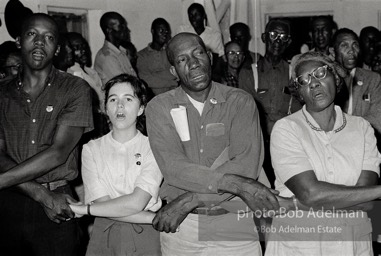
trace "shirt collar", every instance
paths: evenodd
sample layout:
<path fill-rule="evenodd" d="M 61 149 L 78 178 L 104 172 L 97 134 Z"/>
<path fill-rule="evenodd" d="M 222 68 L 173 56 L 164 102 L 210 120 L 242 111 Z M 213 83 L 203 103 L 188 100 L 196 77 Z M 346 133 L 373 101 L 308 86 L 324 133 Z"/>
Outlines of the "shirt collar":
<path fill-rule="evenodd" d="M 121 54 L 121 50 L 114 45 L 110 42 L 106 40 L 104 42 L 104 46 L 110 49 L 110 50 L 115 52 L 119 54 L 120 52 Z"/>
<path fill-rule="evenodd" d="M 331 130 L 335 133 L 339 132 L 340 131 L 345 127 L 347 122 L 344 114 L 339 106 L 335 106 L 334 108 L 336 113 L 336 118 L 333 130 Z M 302 112 L 304 116 L 307 123 L 311 128 L 312 129 L 316 131 L 323 131 L 320 127 L 315 120 L 306 109 L 306 105 L 304 105 L 302 109 Z"/>
<path fill-rule="evenodd" d="M 211 103 L 213 105 L 218 104 L 224 102 L 226 102 L 226 93 L 223 92 L 219 87 L 224 85 L 217 84 L 217 83 L 212 81 L 211 88 L 211 89 L 207 98 L 205 102 L 205 104 Z M 182 89 L 182 85 L 173 90 L 175 90 L 175 97 L 176 101 L 175 104 L 180 105 L 184 105 L 191 104 L 188 98 L 186 92 Z"/>
<path fill-rule="evenodd" d="M 54 80 L 57 75 L 57 72 L 64 72 L 57 69 L 52 65 L 51 69 L 46 79 L 45 84 L 45 85 L 50 86 L 52 85 Z M 16 83 L 17 85 L 17 90 L 19 90 L 23 87 L 22 82 L 22 73 L 19 73 L 17 79 Z"/>
<path fill-rule="evenodd" d="M 159 52 L 151 47 L 152 43 L 149 43 L 148 46 L 148 50 L 150 51 Z M 166 44 L 162 45 L 164 46 L 158 51 L 165 51 L 166 49 Z"/>

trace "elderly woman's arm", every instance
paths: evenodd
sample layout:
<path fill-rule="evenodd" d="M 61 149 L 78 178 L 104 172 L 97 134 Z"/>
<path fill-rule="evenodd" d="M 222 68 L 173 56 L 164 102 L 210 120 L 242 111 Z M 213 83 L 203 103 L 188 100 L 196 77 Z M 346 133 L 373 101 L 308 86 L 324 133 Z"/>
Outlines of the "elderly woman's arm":
<path fill-rule="evenodd" d="M 376 186 L 378 178 L 376 173 L 371 171 L 363 171 L 356 186 L 348 186 L 333 184 L 317 180 L 315 173 L 311 170 L 309 170 L 294 176 L 288 180 L 285 184 L 295 195 L 300 202 L 301 209 L 304 209 L 303 205 L 307 207 L 311 207 L 317 210 L 324 208 L 327 209 L 341 209 L 356 206 L 358 206 L 350 209 L 356 209 L 369 210 L 371 207 L 362 204 L 381 197 L 381 186 Z"/>

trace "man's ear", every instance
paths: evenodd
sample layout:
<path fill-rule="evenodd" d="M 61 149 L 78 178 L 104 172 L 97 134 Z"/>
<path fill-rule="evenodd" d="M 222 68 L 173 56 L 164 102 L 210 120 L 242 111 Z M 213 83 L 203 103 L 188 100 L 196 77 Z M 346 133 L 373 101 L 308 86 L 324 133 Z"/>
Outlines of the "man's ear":
<path fill-rule="evenodd" d="M 336 59 L 335 56 L 335 54 L 334 47 L 330 47 L 328 48 L 330 55 L 332 55 L 333 58 Z"/>
<path fill-rule="evenodd" d="M 15 41 L 16 45 L 17 48 L 20 49 L 21 49 L 21 46 L 20 37 L 17 37 Z"/>
<path fill-rule="evenodd" d="M 60 51 L 60 45 L 57 45 L 57 48 L 55 52 L 55 56 L 59 56 L 58 55 Z"/>
<path fill-rule="evenodd" d="M 179 77 L 174 66 L 171 66 L 170 69 L 170 73 L 174 76 L 179 80 Z"/>
<path fill-rule="evenodd" d="M 266 33 L 262 33 L 261 38 L 263 43 L 266 43 Z"/>
<path fill-rule="evenodd" d="M 207 53 L 209 57 L 211 65 L 213 65 L 213 53 L 212 52 L 208 50 Z"/>
<path fill-rule="evenodd" d="M 287 43 L 287 47 L 292 43 L 292 39 L 290 38 Z"/>

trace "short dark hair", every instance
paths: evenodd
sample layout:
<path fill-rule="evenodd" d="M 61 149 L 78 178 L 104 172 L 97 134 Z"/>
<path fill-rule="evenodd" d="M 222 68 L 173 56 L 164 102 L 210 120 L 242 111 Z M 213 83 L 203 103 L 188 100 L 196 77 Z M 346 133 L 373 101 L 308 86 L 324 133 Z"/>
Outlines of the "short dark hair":
<path fill-rule="evenodd" d="M 107 33 L 108 24 L 109 20 L 114 19 L 118 19 L 125 20 L 122 15 L 116 12 L 107 12 L 103 14 L 100 20 L 100 26 L 104 34 L 106 35 Z"/>
<path fill-rule="evenodd" d="M 186 32 L 182 32 L 173 37 L 168 43 L 166 48 L 166 52 L 169 63 L 173 66 L 174 66 L 174 58 L 171 51 L 173 46 L 173 42 L 175 42 L 177 38 L 178 37 L 184 35 L 189 35 L 195 37 L 196 39 L 206 52 L 207 50 L 207 49 L 204 42 L 203 41 L 198 35 L 191 33 Z"/>
<path fill-rule="evenodd" d="M 43 18 L 48 20 L 52 22 L 56 28 L 57 37 L 59 36 L 58 25 L 56 21 L 50 15 L 43 13 L 33 13 L 24 20 L 21 27 L 21 33 L 25 31 L 26 28 L 29 24 L 32 19 L 39 18 Z"/>
<path fill-rule="evenodd" d="M 234 31 L 239 30 L 243 31 L 247 36 L 250 36 L 250 29 L 248 25 L 244 23 L 240 22 L 236 22 L 238 23 L 235 23 L 229 27 L 229 31 L 230 35 L 233 34 Z"/>
<path fill-rule="evenodd" d="M 327 26 L 328 24 L 329 29 L 334 30 L 332 29 L 336 29 L 336 23 L 334 21 L 332 16 L 328 15 L 318 15 L 320 16 L 316 16 L 312 17 L 310 24 L 310 31 L 313 31 L 314 23 L 318 20 L 323 20 L 327 21 Z"/>
<path fill-rule="evenodd" d="M 147 88 L 144 83 L 143 81 L 136 77 L 128 74 L 121 74 L 117 76 L 116 76 L 108 81 L 105 85 L 105 105 L 107 105 L 107 102 L 109 95 L 110 90 L 114 85 L 122 83 L 127 83 L 131 85 L 133 89 L 135 96 L 139 99 L 140 105 L 146 107 L 148 100 L 148 93 Z M 144 134 L 145 134 L 145 117 L 144 113 L 137 117 L 136 128 Z"/>
<path fill-rule="evenodd" d="M 360 33 L 359 38 L 363 38 L 366 34 L 370 32 L 374 32 L 375 34 L 379 34 L 379 30 L 376 28 L 372 26 L 366 26 L 368 27 L 363 27 L 365 28 L 361 29 Z"/>
<path fill-rule="evenodd" d="M 155 29 L 156 26 L 163 24 L 167 25 L 169 28 L 169 23 L 163 18 L 157 18 L 152 22 L 151 29 L 151 30 Z"/>
<path fill-rule="evenodd" d="M 231 44 L 235 44 L 239 46 L 241 49 L 241 45 L 234 41 L 231 41 L 227 42 L 224 46 L 224 50 L 226 54 L 226 51 L 227 47 L 231 45 Z"/>
<path fill-rule="evenodd" d="M 277 19 L 272 19 L 267 23 L 265 27 L 265 31 L 266 33 L 269 32 L 270 26 L 275 23 L 281 24 L 285 25 L 288 29 L 289 35 L 291 32 L 291 28 L 290 23 L 289 21 L 284 19 L 276 18 Z"/>
<path fill-rule="evenodd" d="M 339 36 L 343 34 L 347 34 L 352 35 L 355 37 L 355 41 L 356 39 L 359 43 L 359 38 L 357 34 L 352 30 L 348 28 L 342 28 L 338 30 L 337 30 L 333 36 L 332 39 L 332 43 L 334 47 L 336 47 L 338 42 L 337 41 Z"/>
<path fill-rule="evenodd" d="M 203 13 L 204 16 L 206 16 L 206 13 L 204 8 L 203 5 L 202 5 L 198 3 L 194 3 L 190 5 L 187 10 L 189 16 L 190 11 L 194 9 L 196 9 L 202 13 Z"/>

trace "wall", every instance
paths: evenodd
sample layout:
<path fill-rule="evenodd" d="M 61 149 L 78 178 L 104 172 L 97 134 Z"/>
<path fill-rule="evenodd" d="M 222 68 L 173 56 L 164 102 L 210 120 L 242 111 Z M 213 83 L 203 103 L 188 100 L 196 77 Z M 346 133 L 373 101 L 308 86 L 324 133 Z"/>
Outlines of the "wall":
<path fill-rule="evenodd" d="M 106 11 L 117 11 L 125 17 L 128 23 L 131 33 L 132 41 L 139 50 L 145 47 L 151 40 L 150 26 L 153 20 L 157 17 L 162 17 L 168 20 L 171 25 L 172 31 L 176 31 L 177 27 L 187 20 L 186 13 L 186 8 L 192 0 L 20 0 L 24 5 L 36 12 L 40 11 L 45 12 L 49 6 L 77 9 L 80 8 L 89 10 L 89 23 L 90 45 L 93 50 L 94 55 L 102 45 L 104 38 L 99 26 L 99 20 L 102 14 Z M 270 0 L 251 0 L 260 5 L 261 17 L 259 26 L 263 32 L 266 21 L 269 15 L 299 16 L 329 13 L 334 15 L 334 18 L 339 27 L 348 27 L 359 33 L 362 27 L 371 25 L 380 29 L 381 0 Z M 0 41 L 11 40 L 5 28 L 3 13 L 7 0 L 0 0 L 0 14 L 3 24 L 0 28 Z M 264 53 L 263 43 L 257 40 L 259 52 Z M 256 38 L 260 38 L 261 30 Z"/>

